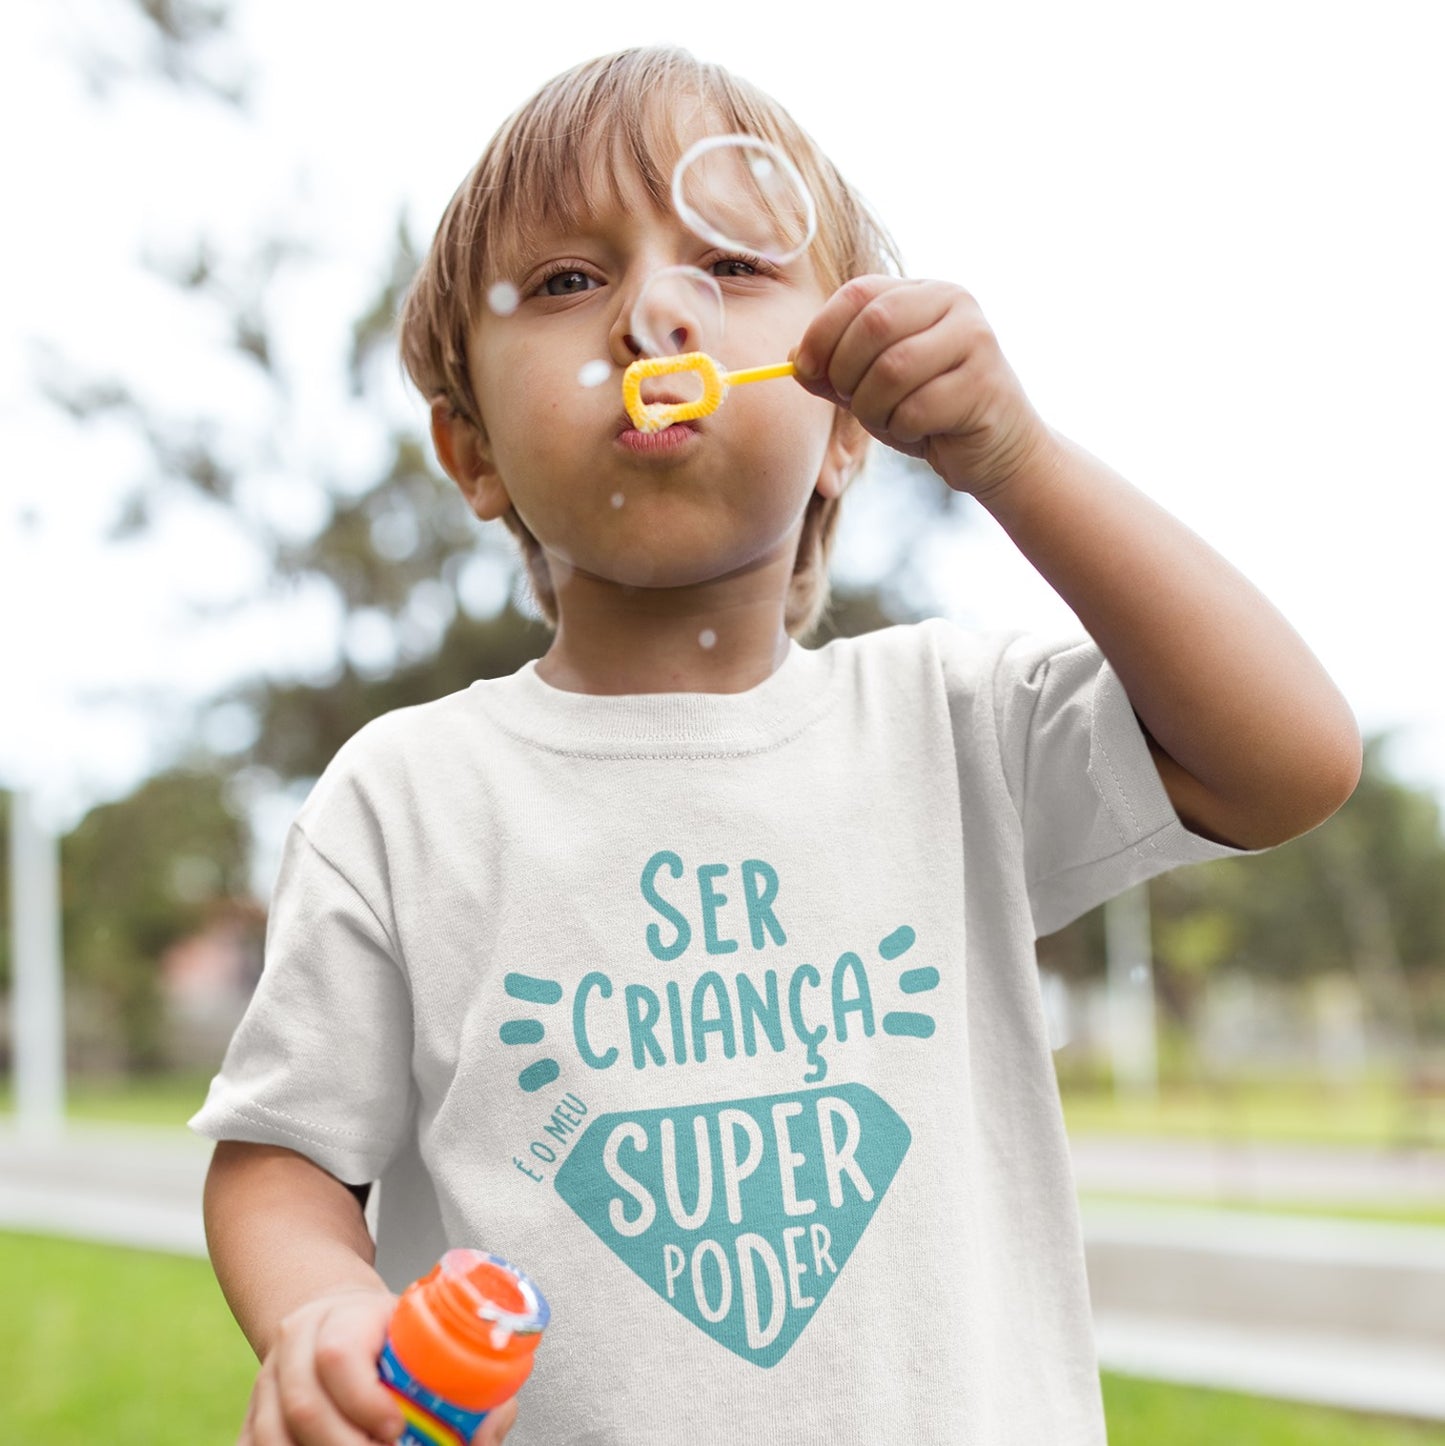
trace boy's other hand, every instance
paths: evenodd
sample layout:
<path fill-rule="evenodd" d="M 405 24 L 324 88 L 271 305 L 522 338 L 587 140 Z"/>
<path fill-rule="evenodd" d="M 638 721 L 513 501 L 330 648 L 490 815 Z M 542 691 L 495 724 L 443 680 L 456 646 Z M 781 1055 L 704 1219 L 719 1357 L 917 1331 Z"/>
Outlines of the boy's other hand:
<path fill-rule="evenodd" d="M 284 1317 L 259 1372 L 237 1446 L 367 1446 L 396 1440 L 406 1425 L 395 1397 L 379 1382 L 376 1365 L 398 1297 L 380 1290 L 355 1289 L 319 1297 Z"/>
<path fill-rule="evenodd" d="M 926 460 L 952 488 L 984 499 L 1056 446 L 1052 434 L 1031 405 L 974 298 L 955 284 L 868 275 L 849 281 L 833 295 L 810 324 L 792 358 L 801 384 L 809 391 L 847 408 L 871 435 L 899 451 Z"/>

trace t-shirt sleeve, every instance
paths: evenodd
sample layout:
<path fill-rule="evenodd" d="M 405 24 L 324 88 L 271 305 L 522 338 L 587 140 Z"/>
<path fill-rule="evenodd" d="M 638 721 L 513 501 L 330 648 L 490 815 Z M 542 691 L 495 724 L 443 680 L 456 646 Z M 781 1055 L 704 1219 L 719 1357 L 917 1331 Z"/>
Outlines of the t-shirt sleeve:
<path fill-rule="evenodd" d="M 1133 885 L 1174 867 L 1246 853 L 1193 833 L 1179 819 L 1150 754 L 1141 726 L 1117 674 L 1091 639 L 1062 644 L 1021 637 L 1004 648 L 994 675 L 994 706 L 1006 780 L 1021 821 L 1028 892 L 1038 935 L 1049 933 Z"/>
<path fill-rule="evenodd" d="M 280 1145 L 300 1152 L 346 1183 L 361 1184 L 378 1178 L 405 1137 L 412 1108 L 410 991 L 386 927 L 359 890 L 317 847 L 298 821 L 288 835 L 269 916 L 262 978 L 191 1129 L 208 1138 Z"/>

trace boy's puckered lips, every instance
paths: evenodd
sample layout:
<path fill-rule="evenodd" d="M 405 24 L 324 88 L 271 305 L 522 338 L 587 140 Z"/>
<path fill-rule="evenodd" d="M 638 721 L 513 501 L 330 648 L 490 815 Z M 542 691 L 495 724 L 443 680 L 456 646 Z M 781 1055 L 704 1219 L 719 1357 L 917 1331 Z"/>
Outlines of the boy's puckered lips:
<path fill-rule="evenodd" d="M 695 420 L 676 422 L 657 431 L 645 432 L 636 429 L 629 416 L 624 418 L 616 438 L 616 444 L 625 450 L 636 453 L 669 453 L 694 443 L 701 429 L 699 422 Z"/>
<path fill-rule="evenodd" d="M 645 398 L 646 405 L 683 405 L 691 399 L 678 392 L 660 392 L 654 394 L 649 392 Z M 618 434 L 638 431 L 630 415 L 624 411 L 619 421 Z M 685 428 L 694 432 L 700 430 L 698 418 L 672 423 L 666 430 Z M 645 435 L 660 435 L 660 433 L 651 433 Z"/>

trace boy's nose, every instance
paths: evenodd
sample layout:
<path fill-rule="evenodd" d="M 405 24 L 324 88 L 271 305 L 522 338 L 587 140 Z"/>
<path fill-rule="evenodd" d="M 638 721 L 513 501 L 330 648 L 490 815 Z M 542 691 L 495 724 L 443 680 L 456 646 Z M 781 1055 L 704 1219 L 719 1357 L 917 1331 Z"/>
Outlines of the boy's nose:
<path fill-rule="evenodd" d="M 612 361 L 624 368 L 633 361 L 647 354 L 647 342 L 638 334 L 632 317 L 625 311 L 614 322 L 609 333 L 608 343 Z"/>
<path fill-rule="evenodd" d="M 685 325 L 677 325 L 665 334 L 655 336 L 650 344 L 660 347 L 665 354 L 681 353 L 693 349 L 691 329 Z M 631 333 L 626 333 L 623 339 L 624 343 L 635 358 L 645 355 L 649 344 Z"/>
<path fill-rule="evenodd" d="M 632 331 L 623 331 L 620 336 L 621 344 L 627 354 L 624 360 L 629 362 L 647 355 L 660 355 L 679 354 L 696 349 L 697 345 L 692 327 L 684 320 L 679 321 L 663 334 L 649 334 L 645 339 Z"/>
<path fill-rule="evenodd" d="M 639 357 L 675 355 L 696 350 L 710 352 L 721 335 L 723 324 L 723 297 L 716 281 L 705 273 L 689 266 L 675 264 L 646 269 L 640 264 L 635 279 L 630 275 L 620 284 L 610 334 L 614 360 L 623 367 Z"/>

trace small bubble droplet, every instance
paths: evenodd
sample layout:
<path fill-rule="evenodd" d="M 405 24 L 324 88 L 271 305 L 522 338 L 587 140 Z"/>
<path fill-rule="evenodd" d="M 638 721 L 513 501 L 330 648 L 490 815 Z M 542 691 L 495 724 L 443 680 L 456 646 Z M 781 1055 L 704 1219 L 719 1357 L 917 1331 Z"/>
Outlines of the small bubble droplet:
<path fill-rule="evenodd" d="M 621 508 L 624 504 L 625 498 L 621 492 L 613 493 L 610 500 L 613 508 Z"/>
<path fill-rule="evenodd" d="M 709 650 L 715 646 L 717 641 L 717 633 L 711 629 L 704 629 L 699 635 L 699 643 L 702 648 Z"/>
<path fill-rule="evenodd" d="M 611 363 L 603 359 L 594 359 L 583 364 L 578 373 L 578 382 L 584 387 L 591 388 L 602 384 L 607 381 L 613 371 Z"/>
<path fill-rule="evenodd" d="M 512 283 L 505 281 L 498 281 L 489 288 L 487 295 L 488 307 L 498 316 L 508 316 L 515 312 L 520 302 L 520 296 L 517 289 Z"/>

